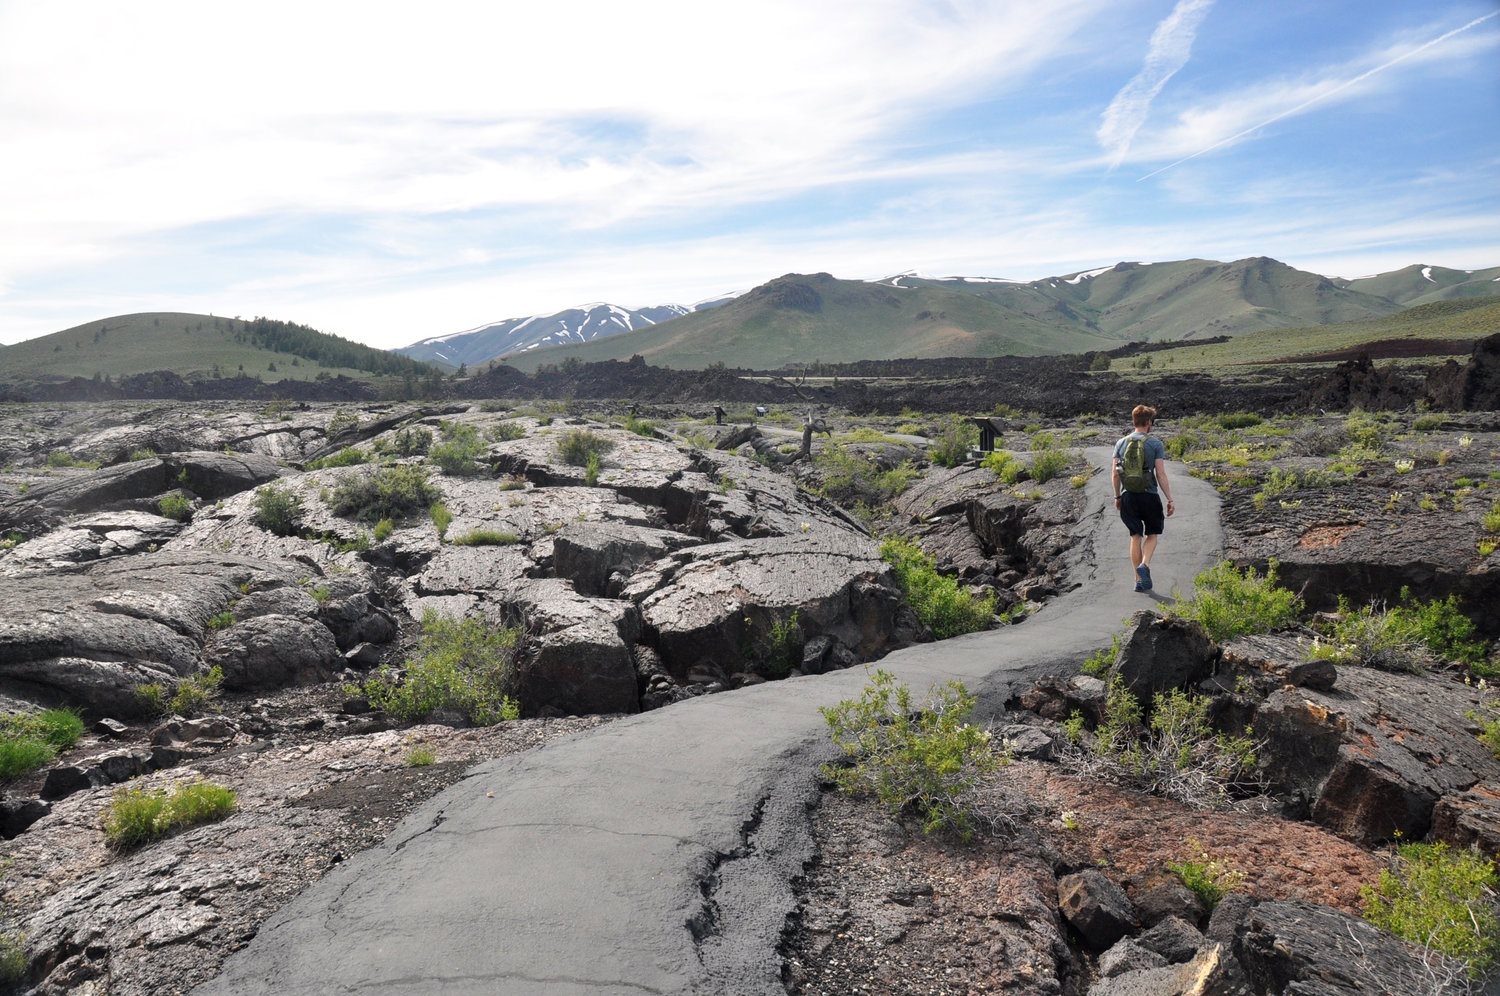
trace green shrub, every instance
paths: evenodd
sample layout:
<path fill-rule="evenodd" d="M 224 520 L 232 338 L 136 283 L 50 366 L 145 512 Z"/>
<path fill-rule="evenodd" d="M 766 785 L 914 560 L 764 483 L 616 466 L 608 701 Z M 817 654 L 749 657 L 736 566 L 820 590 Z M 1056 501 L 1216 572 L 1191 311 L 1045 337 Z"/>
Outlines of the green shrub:
<path fill-rule="evenodd" d="M 1121 637 L 1117 634 L 1113 638 L 1109 647 L 1100 649 L 1086 658 L 1081 667 L 1083 673 L 1102 678 L 1109 672 L 1118 656 L 1121 646 Z"/>
<path fill-rule="evenodd" d="M 360 465 L 369 462 L 370 454 L 356 446 L 350 446 L 324 457 L 310 461 L 305 466 L 306 471 L 314 471 L 329 468 L 334 468 Z"/>
<path fill-rule="evenodd" d="M 920 472 L 907 463 L 889 470 L 882 470 L 873 462 L 849 451 L 843 444 L 835 443 L 822 448 L 814 457 L 814 465 L 818 470 L 821 483 L 816 490 L 819 494 L 846 508 L 853 508 L 860 505 L 875 507 L 885 504 L 906 490 L 920 476 Z"/>
<path fill-rule="evenodd" d="M 1239 636 L 1269 632 L 1295 621 L 1304 603 L 1298 595 L 1277 585 L 1277 564 L 1273 559 L 1262 578 L 1251 565 L 1241 575 L 1228 560 L 1199 573 L 1194 579 L 1195 593 L 1192 598 L 1179 600 L 1167 610 L 1169 615 L 1198 621 L 1215 641 L 1222 643 Z"/>
<path fill-rule="evenodd" d="M 519 705 L 506 694 L 514 663 L 521 652 L 523 631 L 517 627 L 492 628 L 480 619 L 447 620 L 429 611 L 422 620 L 422 633 L 413 656 L 405 662 L 402 675 L 386 667 L 362 685 L 370 704 L 404 721 L 415 722 L 439 710 L 454 710 L 476 725 L 488 725 L 519 717 Z"/>
<path fill-rule="evenodd" d="M 1046 449 L 1036 453 L 1032 458 L 1028 470 L 1032 479 L 1039 483 L 1044 483 L 1064 473 L 1070 464 L 1070 457 L 1065 451 L 1057 449 Z"/>
<path fill-rule="evenodd" d="M 411 748 L 405 756 L 405 764 L 410 767 L 423 767 L 433 765 L 436 760 L 436 754 L 430 747 L 418 745 Z"/>
<path fill-rule="evenodd" d="M 558 456 L 564 463 L 585 468 L 590 462 L 590 458 L 600 459 L 615 448 L 615 444 L 612 440 L 585 429 L 578 428 L 569 430 L 558 439 L 555 449 Z"/>
<path fill-rule="evenodd" d="M 1384 447 L 1389 431 L 1386 423 L 1379 417 L 1363 412 L 1356 411 L 1345 417 L 1344 429 L 1352 443 L 1378 453 Z"/>
<path fill-rule="evenodd" d="M 29 967 L 29 958 L 26 952 L 24 935 L 0 933 L 0 986 L 17 986 L 24 981 Z"/>
<path fill-rule="evenodd" d="M 1218 423 L 1224 429 L 1229 431 L 1261 425 L 1264 420 L 1259 414 L 1249 412 L 1225 413 L 1217 418 Z"/>
<path fill-rule="evenodd" d="M 426 455 L 430 448 L 434 437 L 430 430 L 419 426 L 402 428 L 395 433 L 392 445 L 394 452 L 403 457 L 409 457 Z"/>
<path fill-rule="evenodd" d="M 1429 662 L 1429 654 L 1447 661 L 1457 661 L 1479 671 L 1485 667 L 1488 647 L 1485 641 L 1477 636 L 1473 623 L 1459 608 L 1457 595 L 1425 602 L 1411 598 L 1410 589 L 1402 588 L 1400 604 L 1390 608 L 1368 605 L 1355 610 L 1341 597 L 1339 603 L 1340 619 L 1327 628 L 1328 643 L 1317 643 L 1311 652 L 1312 657 L 1399 670 L 1422 671 Z"/>
<path fill-rule="evenodd" d="M 968 452 L 979 445 L 979 429 L 972 421 L 958 416 L 951 416 L 944 424 L 938 436 L 933 441 L 928 451 L 931 461 L 941 466 L 949 468 L 956 466 L 968 459 Z"/>
<path fill-rule="evenodd" d="M 168 494 L 158 500 L 158 511 L 161 516 L 181 522 L 187 521 L 191 515 L 192 507 L 191 501 L 187 497 L 180 494 Z"/>
<path fill-rule="evenodd" d="M 69 468 L 96 469 L 101 465 L 96 461 L 84 460 L 74 457 L 72 453 L 66 450 L 53 450 L 46 459 L 46 464 L 49 468 L 60 469 Z"/>
<path fill-rule="evenodd" d="M 395 529 L 395 523 L 389 518 L 385 518 L 380 520 L 375 524 L 373 532 L 374 538 L 376 542 L 383 542 L 391 536 Z"/>
<path fill-rule="evenodd" d="M 520 542 L 520 537 L 514 533 L 488 529 L 477 529 L 456 537 L 449 542 L 462 546 L 502 546 L 513 545 Z"/>
<path fill-rule="evenodd" d="M 1429 414 L 1416 417 L 1412 423 L 1412 430 L 1419 432 L 1429 432 L 1441 429 L 1445 421 L 1442 415 Z"/>
<path fill-rule="evenodd" d="M 1207 910 L 1212 911 L 1225 896 L 1237 890 L 1243 883 L 1245 876 L 1244 872 L 1229 866 L 1219 859 L 1214 859 L 1195 841 L 1189 840 L 1189 844 L 1197 853 L 1196 857 L 1180 862 L 1169 862 L 1167 866 L 1189 890 L 1197 896 Z"/>
<path fill-rule="evenodd" d="M 1484 532 L 1493 534 L 1500 533 L 1500 501 L 1497 501 L 1484 515 L 1482 521 L 1482 527 Z"/>
<path fill-rule="evenodd" d="M 145 460 L 158 459 L 158 455 L 153 449 L 147 448 L 140 448 L 131 452 L 127 458 L 127 462 L 136 462 Z"/>
<path fill-rule="evenodd" d="M 171 712 L 189 718 L 208 712 L 209 707 L 218 699 L 224 676 L 222 667 L 215 665 L 207 671 L 190 676 L 179 682 L 170 699 Z"/>
<path fill-rule="evenodd" d="M 20 777 L 38 769 L 50 762 L 56 755 L 57 749 L 44 739 L 33 734 L 11 733 L 0 733 L 0 782 Z"/>
<path fill-rule="evenodd" d="M 0 716 L 0 737 L 24 737 L 42 741 L 57 751 L 65 750 L 75 745 L 83 736 L 85 725 L 79 713 L 71 709 L 53 708 L 35 713 L 25 713 Z"/>
<path fill-rule="evenodd" d="M 1493 962 L 1500 940 L 1500 924 L 1495 905 L 1496 871 L 1493 863 L 1474 851 L 1451 851 L 1445 843 L 1400 845 L 1393 858 L 1392 867 L 1382 871 L 1377 885 L 1363 887 L 1364 916 L 1372 923 L 1407 940 L 1469 963 L 1473 976 L 1480 977 Z"/>
<path fill-rule="evenodd" d="M 429 514 L 440 539 L 444 537 L 453 520 L 453 515 L 444 503 L 435 503 L 429 507 Z"/>
<path fill-rule="evenodd" d="M 429 481 L 426 469 L 414 465 L 386 466 L 346 477 L 338 482 L 330 497 L 330 509 L 336 515 L 371 523 L 384 519 L 396 521 L 428 508 L 441 497 L 440 491 Z"/>
<path fill-rule="evenodd" d="M 309 594 L 317 604 L 321 606 L 327 603 L 332 594 L 331 590 L 326 586 L 318 586 L 310 589 Z"/>
<path fill-rule="evenodd" d="M 1224 803 L 1232 790 L 1255 784 L 1256 745 L 1249 737 L 1218 734 L 1208 719 L 1211 699 L 1174 690 L 1153 695 L 1150 716 L 1118 675 L 1108 685 L 1103 718 L 1091 737 L 1084 737 L 1079 729 L 1076 741 L 1065 750 L 1061 759 L 1067 768 L 1087 776 L 1108 779 L 1193 805 L 1211 805 Z"/>
<path fill-rule="evenodd" d="M 106 816 L 104 830 L 107 844 L 118 851 L 127 851 L 185 828 L 223 819 L 236 809 L 236 794 L 226 787 L 206 782 L 194 782 L 169 791 L 125 790 L 116 793 Z"/>
<path fill-rule="evenodd" d="M 597 486 L 602 467 L 602 462 L 599 453 L 590 453 L 587 458 L 585 469 L 585 484 L 589 487 Z"/>
<path fill-rule="evenodd" d="M 207 622 L 207 628 L 211 630 L 219 630 L 228 628 L 234 624 L 235 620 L 233 613 L 227 610 L 211 616 Z"/>
<path fill-rule="evenodd" d="M 912 541 L 898 537 L 885 539 L 881 546 L 881 557 L 891 564 L 893 573 L 919 620 L 931 630 L 938 640 L 989 628 L 992 621 L 996 602 L 994 594 L 979 599 L 962 590 L 954 579 L 938 574 L 934 559 Z"/>
<path fill-rule="evenodd" d="M 487 435 L 490 440 L 497 442 L 510 441 L 526 437 L 526 430 L 524 426 L 517 422 L 506 420 L 497 423 L 489 428 Z"/>
<path fill-rule="evenodd" d="M 768 672 L 774 677 L 786 677 L 792 669 L 801 663 L 804 640 L 800 627 L 800 613 L 794 610 L 785 620 L 777 620 L 772 624 L 769 636 Z"/>
<path fill-rule="evenodd" d="M 431 446 L 427 457 L 446 474 L 464 476 L 476 474 L 483 468 L 475 461 L 484 448 L 477 429 L 469 424 L 442 422 L 441 427 L 443 441 Z"/>
<path fill-rule="evenodd" d="M 1103 372 L 1107 371 L 1111 368 L 1112 360 L 1107 354 L 1101 352 L 1095 354 L 1089 365 L 1090 372 Z"/>
<path fill-rule="evenodd" d="M 980 466 L 994 473 L 998 478 L 1004 470 L 1016 462 L 1014 454 L 1009 451 L 996 449 L 986 454 L 980 461 Z"/>
<path fill-rule="evenodd" d="M 280 536 L 292 536 L 297 530 L 297 522 L 303 512 L 303 503 L 300 494 L 275 483 L 262 486 L 256 493 L 253 520 L 257 526 Z"/>
<path fill-rule="evenodd" d="M 623 428 L 635 434 L 647 437 L 654 437 L 656 433 L 656 426 L 653 421 L 639 418 L 633 415 L 627 415 L 623 423 Z"/>
<path fill-rule="evenodd" d="M 357 428 L 359 424 L 358 416 L 344 410 L 340 409 L 330 419 L 325 429 L 325 436 L 330 439 Z"/>
<path fill-rule="evenodd" d="M 872 793 L 894 816 L 912 808 L 922 820 L 924 832 L 950 831 L 967 840 L 979 826 L 993 823 L 994 813 L 987 812 L 980 789 L 983 778 L 1007 759 L 994 753 L 989 733 L 967 722 L 977 700 L 958 682 L 951 682 L 935 690 L 920 712 L 914 713 L 910 690 L 885 670 L 877 670 L 858 701 L 848 700 L 820 710 L 831 731 L 833 741 L 848 762 L 846 766 L 824 765 L 823 774 L 844 793 Z"/>

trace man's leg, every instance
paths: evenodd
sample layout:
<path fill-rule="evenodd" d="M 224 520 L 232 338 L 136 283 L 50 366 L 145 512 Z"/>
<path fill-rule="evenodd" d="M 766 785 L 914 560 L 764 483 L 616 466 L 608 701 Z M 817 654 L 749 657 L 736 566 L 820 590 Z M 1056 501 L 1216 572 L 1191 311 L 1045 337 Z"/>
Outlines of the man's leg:
<path fill-rule="evenodd" d="M 1152 534 L 1145 537 L 1143 542 L 1133 536 L 1132 541 L 1133 553 L 1138 543 L 1140 551 L 1139 557 L 1132 557 L 1138 565 L 1143 564 L 1149 567 L 1160 536 L 1159 534 Z"/>
<path fill-rule="evenodd" d="M 1130 557 L 1133 570 L 1141 565 L 1143 556 L 1143 547 L 1142 536 L 1135 534 L 1131 534 L 1130 539 Z"/>

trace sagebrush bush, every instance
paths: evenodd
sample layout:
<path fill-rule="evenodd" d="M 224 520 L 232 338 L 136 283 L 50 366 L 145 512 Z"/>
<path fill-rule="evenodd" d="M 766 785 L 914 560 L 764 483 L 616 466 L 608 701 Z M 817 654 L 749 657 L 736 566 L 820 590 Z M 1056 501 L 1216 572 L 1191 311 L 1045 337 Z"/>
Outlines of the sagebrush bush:
<path fill-rule="evenodd" d="M 305 466 L 306 470 L 313 471 L 328 468 L 334 468 L 360 465 L 369 461 L 371 455 L 360 447 L 354 446 L 345 448 L 327 456 L 310 461 Z"/>
<path fill-rule="evenodd" d="M 582 467 L 587 467 L 592 459 L 599 461 L 616 447 L 614 441 L 586 429 L 576 428 L 567 431 L 560 436 L 555 446 L 558 457 L 566 464 Z"/>
<path fill-rule="evenodd" d="M 280 536 L 290 536 L 296 533 L 303 510 L 303 501 L 299 493 L 274 483 L 262 486 L 256 493 L 253 520 L 257 526 Z"/>
<path fill-rule="evenodd" d="M 29 959 L 26 952 L 24 935 L 0 933 L 0 986 L 17 985 L 24 981 L 29 965 Z"/>
<path fill-rule="evenodd" d="M 158 513 L 164 517 L 181 522 L 187 521 L 191 515 L 192 507 L 191 501 L 185 496 L 180 494 L 168 494 L 158 500 Z"/>
<path fill-rule="evenodd" d="M 844 445 L 836 443 L 824 447 L 813 459 L 821 480 L 817 492 L 847 509 L 862 505 L 873 508 L 885 504 L 905 491 L 920 476 L 919 472 L 907 462 L 893 469 L 883 470 L 873 462 L 849 451 Z"/>
<path fill-rule="evenodd" d="M 1492 861 L 1473 851 L 1450 849 L 1445 843 L 1412 843 L 1400 845 L 1393 856 L 1391 867 L 1382 871 L 1378 883 L 1361 889 L 1366 920 L 1404 939 L 1467 962 L 1476 978 L 1492 966 L 1500 941 L 1500 924 L 1496 904 L 1496 870 Z"/>
<path fill-rule="evenodd" d="M 450 620 L 429 611 L 422 620 L 422 633 L 414 653 L 399 674 L 387 666 L 363 684 L 363 691 L 371 705 L 407 722 L 415 722 L 441 710 L 454 710 L 476 725 L 488 725 L 519 717 L 519 704 L 507 695 L 511 672 L 523 648 L 523 631 L 518 627 L 491 627 L 481 619 Z"/>
<path fill-rule="evenodd" d="M 215 665 L 207 670 L 182 679 L 170 692 L 165 685 L 155 682 L 137 685 L 134 692 L 149 713 L 158 716 L 170 713 L 190 718 L 206 713 L 219 697 L 224 676 L 222 667 Z"/>
<path fill-rule="evenodd" d="M 106 815 L 104 827 L 106 842 L 117 851 L 129 850 L 182 829 L 225 818 L 236 809 L 236 793 L 226 787 L 207 782 L 195 782 L 172 789 L 151 791 L 138 789 L 117 792 Z"/>
<path fill-rule="evenodd" d="M 1009 758 L 994 752 L 989 732 L 967 722 L 977 700 L 959 682 L 951 682 L 935 690 L 920 711 L 914 710 L 909 687 L 898 684 L 891 673 L 878 669 L 858 700 L 847 700 L 820 710 L 847 764 L 823 766 L 824 775 L 845 793 L 871 793 L 895 816 L 912 809 L 922 821 L 924 832 L 950 831 L 967 840 L 978 829 L 994 830 L 1009 822 L 1012 814 L 995 809 L 983 789 L 984 777 Z"/>
<path fill-rule="evenodd" d="M 419 745 L 411 748 L 406 755 L 404 760 L 408 767 L 423 767 L 433 765 L 436 760 L 436 753 L 429 747 Z"/>
<path fill-rule="evenodd" d="M 492 441 L 499 442 L 515 440 L 526 437 L 526 428 L 518 422 L 506 420 L 497 423 L 489 428 L 487 435 Z"/>
<path fill-rule="evenodd" d="M 1043 483 L 1061 475 L 1067 470 L 1071 462 L 1068 454 L 1065 450 L 1049 448 L 1038 452 L 1032 457 L 1028 470 L 1030 477 L 1038 483 Z"/>
<path fill-rule="evenodd" d="M 383 542 L 391 536 L 395 529 L 395 524 L 390 518 L 383 518 L 376 523 L 373 530 L 373 534 L 375 542 Z"/>
<path fill-rule="evenodd" d="M 433 434 L 429 429 L 418 426 L 412 426 L 398 430 L 393 437 L 392 446 L 394 452 L 403 457 L 421 456 L 427 454 L 433 441 Z"/>
<path fill-rule="evenodd" d="M 1487 643 L 1477 636 L 1473 622 L 1459 610 L 1457 596 L 1423 602 L 1412 598 L 1409 589 L 1403 589 L 1400 604 L 1390 607 L 1370 603 L 1355 610 L 1342 595 L 1339 600 L 1339 618 L 1323 627 L 1321 638 L 1309 651 L 1309 657 L 1393 670 L 1421 672 L 1436 659 L 1459 662 L 1482 672 L 1486 663 Z"/>
<path fill-rule="evenodd" d="M 431 446 L 428 451 L 428 459 L 435 464 L 446 474 L 460 476 L 478 474 L 483 468 L 475 461 L 485 447 L 475 426 L 462 423 L 441 422 L 442 441 Z"/>
<path fill-rule="evenodd" d="M 1168 616 L 1197 620 L 1215 641 L 1222 643 L 1240 636 L 1269 632 L 1294 622 L 1304 605 L 1299 595 L 1277 585 L 1277 564 L 1273 559 L 1263 577 L 1250 565 L 1242 573 L 1226 560 L 1198 574 L 1194 579 L 1195 593 L 1191 598 L 1179 600 L 1167 609 Z"/>
<path fill-rule="evenodd" d="M 928 449 L 929 457 L 933 463 L 949 468 L 957 466 L 967 460 L 969 451 L 979 445 L 979 428 L 967 419 L 957 416 L 951 416 L 944 422 L 941 430 Z"/>
<path fill-rule="evenodd" d="M 628 414 L 623 423 L 623 428 L 635 434 L 645 437 L 654 437 L 656 433 L 656 427 L 653 421 Z"/>
<path fill-rule="evenodd" d="M 1109 683 L 1102 721 L 1092 735 L 1085 735 L 1080 717 L 1069 732 L 1069 743 L 1059 757 L 1066 767 L 1084 775 L 1112 780 L 1193 805 L 1205 806 L 1225 803 L 1233 791 L 1258 785 L 1255 773 L 1257 744 L 1247 735 L 1233 736 L 1216 732 L 1209 720 L 1210 699 L 1174 690 L 1153 695 L 1150 716 L 1118 675 Z"/>
<path fill-rule="evenodd" d="M 1218 417 L 1219 424 L 1226 430 L 1236 430 L 1260 425 L 1265 420 L 1259 414 L 1248 412 L 1238 412 L 1234 413 L 1226 413 Z"/>
<path fill-rule="evenodd" d="M 900 537 L 891 537 L 881 543 L 881 557 L 891 564 L 894 576 L 919 620 L 930 629 L 938 640 L 989 628 L 993 620 L 996 600 L 993 594 L 978 599 L 960 588 L 956 580 L 940 574 L 932 557 L 911 541 Z"/>
<path fill-rule="evenodd" d="M 398 521 L 428 508 L 441 497 L 440 490 L 430 482 L 426 469 L 413 464 L 385 467 L 344 477 L 334 488 L 329 500 L 330 510 L 336 515 L 370 523 L 385 519 Z"/>

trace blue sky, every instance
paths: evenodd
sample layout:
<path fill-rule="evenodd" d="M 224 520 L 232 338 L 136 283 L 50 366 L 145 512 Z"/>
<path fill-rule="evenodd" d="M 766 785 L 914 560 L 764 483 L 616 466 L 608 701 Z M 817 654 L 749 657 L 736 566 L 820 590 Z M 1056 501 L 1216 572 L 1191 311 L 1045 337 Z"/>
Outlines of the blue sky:
<path fill-rule="evenodd" d="M 1134 260 L 1270 255 L 1314 272 L 1353 277 L 1418 262 L 1470 269 L 1500 264 L 1500 4 L 1493 0 L 1246 3 L 1241 0 L 997 0 L 704 3 L 281 3 L 0 3 L 0 342 L 12 342 L 121 312 L 170 310 L 283 317 L 384 347 L 598 299 L 629 306 L 695 301 L 798 270 L 870 279 L 903 270 L 1030 279 Z"/>

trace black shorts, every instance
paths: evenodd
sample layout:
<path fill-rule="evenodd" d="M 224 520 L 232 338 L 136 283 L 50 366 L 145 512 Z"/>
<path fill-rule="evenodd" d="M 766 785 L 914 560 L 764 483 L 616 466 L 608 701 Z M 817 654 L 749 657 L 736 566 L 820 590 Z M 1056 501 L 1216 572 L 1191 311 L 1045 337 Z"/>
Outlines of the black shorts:
<path fill-rule="evenodd" d="M 1160 535 L 1164 529 L 1164 510 L 1159 494 L 1148 492 L 1134 492 L 1126 491 L 1121 494 L 1120 511 L 1120 518 L 1133 535 Z"/>

